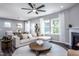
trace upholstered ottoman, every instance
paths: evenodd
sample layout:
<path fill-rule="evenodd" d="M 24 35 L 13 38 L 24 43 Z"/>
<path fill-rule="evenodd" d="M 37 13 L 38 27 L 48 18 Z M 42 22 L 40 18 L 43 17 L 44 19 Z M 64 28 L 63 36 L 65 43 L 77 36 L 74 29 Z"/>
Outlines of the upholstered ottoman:
<path fill-rule="evenodd" d="M 68 52 L 68 56 L 79 56 L 79 50 L 77 50 L 69 49 Z"/>

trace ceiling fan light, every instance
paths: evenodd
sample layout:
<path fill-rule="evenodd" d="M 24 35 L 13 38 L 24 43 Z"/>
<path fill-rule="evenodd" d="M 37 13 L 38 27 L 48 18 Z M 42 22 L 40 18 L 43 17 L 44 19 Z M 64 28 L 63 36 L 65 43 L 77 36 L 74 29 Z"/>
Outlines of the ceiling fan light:
<path fill-rule="evenodd" d="M 33 12 L 36 12 L 36 10 L 33 10 Z"/>

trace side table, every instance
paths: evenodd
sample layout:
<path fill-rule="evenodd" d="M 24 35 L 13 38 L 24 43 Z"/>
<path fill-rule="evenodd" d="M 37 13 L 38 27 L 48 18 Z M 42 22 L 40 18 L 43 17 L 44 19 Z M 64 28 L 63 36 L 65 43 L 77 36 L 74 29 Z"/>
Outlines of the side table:
<path fill-rule="evenodd" d="M 12 40 L 1 40 L 1 47 L 2 51 L 11 50 L 12 50 Z"/>

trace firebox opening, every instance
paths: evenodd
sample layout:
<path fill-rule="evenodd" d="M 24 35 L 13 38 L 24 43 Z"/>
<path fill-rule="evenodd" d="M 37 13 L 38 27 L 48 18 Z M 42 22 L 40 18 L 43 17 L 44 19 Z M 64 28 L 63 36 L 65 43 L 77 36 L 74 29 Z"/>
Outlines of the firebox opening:
<path fill-rule="evenodd" d="M 79 33 L 77 33 L 73 32 L 72 35 L 72 49 L 74 49 L 79 50 Z"/>

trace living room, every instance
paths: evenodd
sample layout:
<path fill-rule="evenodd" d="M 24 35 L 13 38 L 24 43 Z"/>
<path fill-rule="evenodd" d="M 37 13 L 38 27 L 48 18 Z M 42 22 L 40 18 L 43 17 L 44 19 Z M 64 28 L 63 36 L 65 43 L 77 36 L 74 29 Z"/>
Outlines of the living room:
<path fill-rule="evenodd" d="M 76 55 L 74 56 L 79 56 L 78 50 L 79 48 L 79 42 L 78 38 L 79 26 L 78 20 L 79 16 L 79 4 L 77 3 L 0 3 L 0 8 L 1 6 L 0 11 L 0 55 L 3 56 L 68 56 L 72 55 L 70 56 Z M 39 47 L 34 44 L 35 42 L 36 43 L 40 46 L 40 44 L 43 44 L 43 42 L 45 46 L 41 45 L 41 47 L 37 48 Z M 35 51 L 30 51 L 30 49 L 33 50 Z M 37 47 L 33 47 L 33 45 L 34 45 Z"/>

